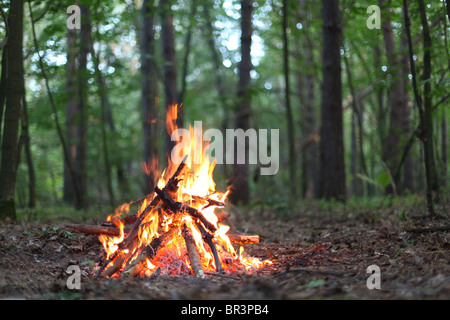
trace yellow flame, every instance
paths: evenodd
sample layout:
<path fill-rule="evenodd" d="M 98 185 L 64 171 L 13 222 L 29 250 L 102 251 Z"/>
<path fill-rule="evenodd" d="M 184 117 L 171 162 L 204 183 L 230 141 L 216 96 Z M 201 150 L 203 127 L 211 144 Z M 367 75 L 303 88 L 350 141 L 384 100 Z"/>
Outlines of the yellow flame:
<path fill-rule="evenodd" d="M 224 203 L 230 191 L 220 192 L 215 190 L 216 185 L 213 178 L 213 173 L 216 163 L 211 161 L 205 154 L 208 144 L 203 142 L 190 126 L 191 140 L 188 150 L 190 153 L 186 165 L 186 169 L 179 178 L 178 191 L 173 200 L 184 203 L 200 211 L 208 221 L 212 223 L 217 229 L 213 236 L 213 243 L 222 249 L 218 252 L 225 252 L 233 259 L 234 263 L 241 265 L 247 270 L 254 268 L 260 268 L 269 262 L 245 256 L 243 246 L 236 252 L 227 235 L 230 227 L 219 222 L 214 212 L 215 206 L 197 199 L 210 199 Z M 168 214 L 163 208 L 154 208 L 141 223 L 141 227 L 138 235 L 139 241 L 135 248 L 131 248 L 132 252 L 150 244 L 152 240 L 168 230 L 174 219 L 173 215 Z M 186 213 L 181 223 L 185 223 L 191 232 L 205 271 L 215 271 L 216 267 L 214 257 L 209 246 L 205 245 L 202 235 L 196 226 L 196 221 Z M 186 256 L 186 250 L 182 234 L 177 234 L 164 248 L 160 253 L 173 252 L 190 269 L 190 263 Z M 99 237 L 107 255 L 107 260 L 118 250 L 118 246 L 124 239 L 124 225 L 120 223 L 120 235 L 116 237 L 104 236 Z M 174 104 L 167 109 L 166 118 L 167 134 L 172 135 L 177 128 L 178 106 Z M 169 156 L 168 165 L 161 175 L 153 172 L 157 179 L 157 186 L 162 190 L 178 166 L 173 163 Z M 157 266 L 157 262 L 146 259 L 145 265 L 147 270 L 140 274 L 151 275 Z M 108 221 L 129 211 L 131 202 L 122 205 L 116 211 L 113 217 L 108 217 Z M 143 164 L 143 171 L 150 176 L 152 170 L 157 171 L 157 160 L 148 164 Z M 143 201 L 137 214 L 139 216 L 153 199 L 149 197 Z M 231 268 L 224 262 L 225 257 L 221 257 L 223 269 Z M 175 134 L 175 138 L 181 138 Z"/>

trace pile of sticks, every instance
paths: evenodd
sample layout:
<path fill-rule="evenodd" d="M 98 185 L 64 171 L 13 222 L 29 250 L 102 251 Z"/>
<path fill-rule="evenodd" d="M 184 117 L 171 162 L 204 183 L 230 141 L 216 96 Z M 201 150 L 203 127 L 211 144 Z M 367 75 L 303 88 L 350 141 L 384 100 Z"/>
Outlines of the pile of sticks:
<path fill-rule="evenodd" d="M 101 266 L 98 273 L 99 276 L 110 277 L 114 275 L 129 274 L 133 276 L 139 275 L 146 265 L 146 258 L 150 260 L 156 256 L 160 249 L 164 247 L 172 238 L 181 233 L 185 243 L 192 270 L 196 277 L 204 277 L 205 273 L 202 267 L 198 250 L 195 244 L 191 230 L 187 227 L 182 218 L 184 214 L 189 214 L 192 218 L 196 227 L 202 236 L 202 240 L 207 244 L 213 255 L 217 272 L 222 271 L 221 262 L 214 238 L 216 227 L 198 210 L 184 203 L 178 202 L 173 199 L 178 189 L 179 178 L 186 166 L 184 159 L 163 189 L 154 188 L 155 193 L 149 196 L 153 197 L 151 202 L 142 212 L 114 219 L 101 225 L 66 224 L 63 227 L 72 231 L 88 234 L 99 234 L 118 237 L 121 233 L 121 225 L 132 226 L 124 229 L 124 240 L 119 244 L 119 248 Z M 152 211 L 161 209 L 171 214 L 173 218 L 169 228 L 153 240 L 146 247 L 136 249 L 139 242 L 138 236 L 144 220 Z M 260 242 L 258 235 L 227 235 L 232 244 L 242 245 Z M 198 201 L 202 204 L 207 206 L 224 207 L 224 203 L 207 197 L 191 196 L 191 200 Z M 225 220 L 231 215 L 223 211 L 216 214 L 219 223 Z"/>

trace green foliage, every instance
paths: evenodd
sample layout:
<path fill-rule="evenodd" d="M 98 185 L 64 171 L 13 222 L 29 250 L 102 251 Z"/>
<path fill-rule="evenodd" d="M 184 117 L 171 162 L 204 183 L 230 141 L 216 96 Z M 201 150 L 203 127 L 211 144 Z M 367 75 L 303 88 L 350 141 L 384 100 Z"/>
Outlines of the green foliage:
<path fill-rule="evenodd" d="M 99 57 L 101 73 L 105 81 L 114 127 L 106 126 L 109 156 L 113 169 L 113 187 L 119 204 L 142 196 L 143 173 L 140 168 L 143 153 L 142 130 L 140 56 L 140 36 L 141 22 L 140 1 L 81 1 L 91 9 L 92 34 L 95 52 Z M 199 1 L 195 16 L 191 14 L 191 1 L 181 0 L 173 4 L 179 84 L 181 80 L 186 33 L 192 34 L 186 79 L 187 89 L 183 103 L 184 123 L 186 128 L 196 120 L 202 120 L 204 128 L 233 128 L 235 111 L 239 60 L 240 6 L 239 1 L 219 0 L 213 2 Z M 358 163 L 357 178 L 363 185 L 362 199 L 356 201 L 351 194 L 347 205 L 359 205 L 371 208 L 384 205 L 380 197 L 391 183 L 391 176 L 382 165 L 383 147 L 389 126 L 387 95 L 391 84 L 397 79 L 386 68 L 387 62 L 384 47 L 382 30 L 369 30 L 366 25 L 367 15 L 366 10 L 372 1 L 341 1 L 343 29 L 342 53 L 349 60 L 356 94 L 360 94 L 370 87 L 372 91 L 361 101 L 363 136 L 363 151 L 369 171 L 364 173 Z M 290 177 L 288 171 L 288 144 L 283 93 L 284 89 L 282 56 L 281 1 L 255 0 L 253 17 L 254 35 L 252 83 L 251 93 L 252 103 L 251 128 L 280 129 L 280 170 L 276 176 L 257 176 L 258 166 L 250 166 L 250 185 L 254 207 L 266 206 L 282 214 L 288 211 L 287 198 Z M 36 219 L 45 219 L 53 215 L 77 216 L 75 212 L 61 204 L 63 185 L 63 155 L 32 39 L 27 5 L 25 5 L 24 50 L 31 150 L 36 174 L 36 196 L 39 210 L 34 213 L 18 210 L 19 218 L 28 219 L 36 214 Z M 304 150 L 300 147 L 306 137 L 302 130 L 305 119 L 305 96 L 310 93 L 314 95 L 315 131 L 320 129 L 320 91 L 322 75 L 322 22 L 320 1 L 299 1 L 289 1 L 288 32 L 290 55 L 293 115 L 296 131 L 298 172 L 302 171 Z M 37 35 L 62 128 L 64 123 L 68 95 L 66 89 L 66 4 L 47 0 L 39 2 L 32 1 L 34 17 L 43 16 L 36 24 Z M 88 60 L 88 168 L 89 202 L 101 207 L 88 211 L 90 215 L 103 214 L 109 210 L 101 140 L 102 120 L 99 89 L 94 73 L 93 56 Z M 449 21 L 442 21 L 432 27 L 432 76 L 428 79 L 419 79 L 420 91 L 425 82 L 431 83 L 434 104 L 449 95 L 450 78 L 447 55 L 450 41 Z M 160 20 L 155 15 L 155 58 L 158 69 L 159 101 L 157 118 L 161 135 L 155 138 L 160 153 L 161 163 L 164 163 L 164 120 Z M 346 163 L 350 164 L 351 150 L 351 93 L 343 64 L 344 139 Z M 208 6 L 214 29 L 215 49 L 219 56 L 220 70 L 225 96 L 221 98 L 216 87 L 216 72 L 212 54 L 207 41 L 208 36 L 204 6 Z M 397 54 L 403 55 L 401 44 L 403 35 L 402 0 L 390 1 Z M 16 198 L 19 208 L 25 207 L 28 199 L 28 171 L 22 151 L 22 160 L 18 169 Z M 415 164 L 415 193 L 423 192 L 424 180 L 420 162 L 421 150 L 417 144 L 410 150 Z M 444 2 L 436 0 L 428 2 L 427 13 L 430 24 L 446 14 Z M 443 129 L 439 125 L 442 119 L 450 120 L 450 112 L 442 112 L 450 100 L 443 100 L 433 114 L 436 123 L 435 138 L 440 139 Z M 218 164 L 215 174 L 218 186 L 225 189 L 233 168 Z M 417 38 L 421 31 L 417 3 L 410 4 L 413 39 Z M 414 47 L 417 52 L 417 73 L 421 74 L 423 56 L 420 42 Z M 307 93 L 304 76 L 307 72 L 314 76 L 314 91 Z M 299 199 L 303 199 L 306 192 L 303 173 L 297 178 L 300 192 Z M 418 126 L 418 115 L 412 102 L 411 109 L 411 129 Z M 319 206 L 328 209 L 341 204 L 319 201 Z M 413 98 L 409 77 L 405 83 L 411 102 Z M 120 167 L 124 170 L 124 181 L 120 181 L 117 175 Z M 436 151 L 439 160 L 443 158 L 441 145 Z M 440 173 L 446 172 L 447 163 L 439 166 Z M 350 170 L 347 170 L 347 181 L 351 181 Z M 58 207 L 58 212 L 47 208 Z M 5 30 L 2 23 L 0 33 Z"/>
<path fill-rule="evenodd" d="M 385 170 L 378 174 L 378 175 L 376 180 L 378 184 L 382 186 L 382 187 L 386 187 L 390 185 L 391 183 L 391 177 L 389 173 Z"/>
<path fill-rule="evenodd" d="M 303 290 L 311 288 L 323 286 L 325 283 L 325 279 L 319 278 L 320 279 L 311 280 L 308 284 L 300 286 L 297 287 L 297 290 Z"/>

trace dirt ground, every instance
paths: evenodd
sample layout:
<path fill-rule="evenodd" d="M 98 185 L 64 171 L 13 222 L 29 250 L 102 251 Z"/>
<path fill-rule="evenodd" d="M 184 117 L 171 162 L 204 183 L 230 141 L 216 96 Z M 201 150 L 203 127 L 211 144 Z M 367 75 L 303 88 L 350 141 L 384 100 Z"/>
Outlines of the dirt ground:
<path fill-rule="evenodd" d="M 393 205 L 387 208 L 328 208 L 300 205 L 296 213 L 279 215 L 269 210 L 250 210 L 244 213 L 234 208 L 229 222 L 233 231 L 260 235 L 260 243 L 245 246 L 245 253 L 251 256 L 272 260 L 273 264 L 251 274 L 242 273 L 224 276 L 210 275 L 205 279 L 198 279 L 191 276 L 161 276 L 154 278 L 121 278 L 116 280 L 95 277 L 93 269 L 102 257 L 102 249 L 97 236 L 69 232 L 61 227 L 64 222 L 56 220 L 45 223 L 0 223 L 0 298 L 5 299 L 209 299 L 229 300 L 244 299 L 256 300 L 338 299 L 450 299 L 450 232 L 446 230 L 431 232 L 414 232 L 410 229 L 442 227 L 450 225 L 448 218 L 440 219 L 423 218 L 424 207 L 405 208 Z M 69 290 L 66 285 L 69 274 L 65 272 L 70 264 L 79 265 L 82 271 L 80 290 Z M 381 289 L 368 289 L 367 280 L 372 274 L 366 271 L 371 264 L 379 267 Z"/>

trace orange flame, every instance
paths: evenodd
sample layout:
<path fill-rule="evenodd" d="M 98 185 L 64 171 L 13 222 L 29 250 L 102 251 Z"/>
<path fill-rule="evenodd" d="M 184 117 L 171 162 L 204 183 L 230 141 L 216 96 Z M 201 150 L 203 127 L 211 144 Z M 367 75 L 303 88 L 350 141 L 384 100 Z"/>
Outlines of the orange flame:
<path fill-rule="evenodd" d="M 188 156 L 186 163 L 186 168 L 179 183 L 176 195 L 172 195 L 175 201 L 185 204 L 200 211 L 208 221 L 217 228 L 212 240 L 216 247 L 221 249 L 217 251 L 220 257 L 221 269 L 231 273 L 241 267 L 246 270 L 258 269 L 271 262 L 245 256 L 242 246 L 237 253 L 227 235 L 230 226 L 219 223 L 214 211 L 218 206 L 198 199 L 209 199 L 224 203 L 229 192 L 220 192 L 215 190 L 216 185 L 213 178 L 213 173 L 216 163 L 211 161 L 205 153 L 208 144 L 201 141 L 192 133 L 194 128 L 190 127 L 191 139 L 189 146 L 190 154 L 195 156 Z M 158 266 L 168 274 L 181 274 L 185 272 L 191 272 L 191 265 L 186 253 L 186 247 L 183 238 L 179 232 L 165 245 L 151 261 L 146 258 L 145 269 L 139 275 L 151 275 Z M 161 234 L 168 231 L 174 217 L 160 206 L 156 206 L 142 221 L 138 236 L 139 241 L 131 251 L 136 251 L 140 248 L 145 247 Z M 193 218 L 186 213 L 182 218 L 182 222 L 187 226 L 193 236 L 197 250 L 199 254 L 202 266 L 205 271 L 215 271 L 217 266 L 211 248 L 205 244 Z M 101 235 L 99 238 L 106 253 L 107 260 L 119 249 L 119 244 L 125 240 L 124 224 L 120 223 L 120 235 L 116 237 Z M 180 138 L 176 132 L 177 127 L 176 122 L 178 115 L 178 105 L 173 105 L 167 110 L 166 117 L 167 132 L 171 135 L 175 132 L 175 138 L 180 142 Z M 161 189 L 165 186 L 169 179 L 175 171 L 177 166 L 169 158 L 168 165 L 155 184 Z M 109 221 L 128 212 L 130 203 L 119 206 L 114 215 L 108 217 Z M 152 201 L 154 196 L 149 196 L 142 203 L 138 213 L 138 217 Z M 155 170 L 157 163 L 143 165 L 144 173 L 149 174 L 151 170 Z"/>

